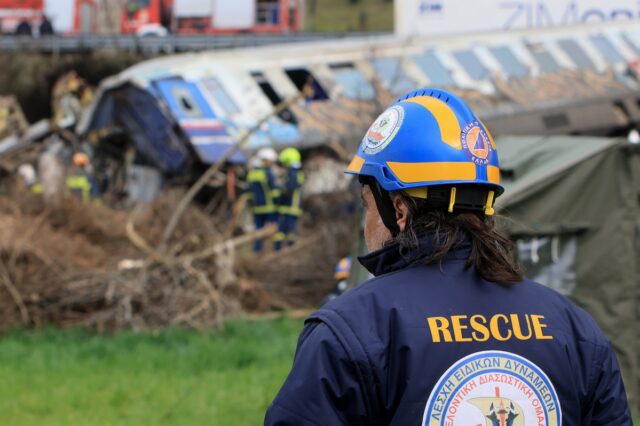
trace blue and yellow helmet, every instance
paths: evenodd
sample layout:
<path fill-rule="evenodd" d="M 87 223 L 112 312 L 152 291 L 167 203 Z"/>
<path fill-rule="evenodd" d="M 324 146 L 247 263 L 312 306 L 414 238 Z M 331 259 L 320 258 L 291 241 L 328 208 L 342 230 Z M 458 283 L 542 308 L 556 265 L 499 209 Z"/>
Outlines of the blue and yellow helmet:
<path fill-rule="evenodd" d="M 492 215 L 494 198 L 502 193 L 498 157 L 494 140 L 482 122 L 464 102 L 455 95 L 443 90 L 427 88 L 413 91 L 398 99 L 375 120 L 364 137 L 358 151 L 345 172 L 374 179 L 383 191 L 403 191 L 411 196 L 429 199 L 429 191 L 435 186 L 445 186 L 452 189 L 448 192 L 450 199 L 447 207 L 451 213 L 455 207 L 471 206 L 479 203 L 465 205 L 461 199 L 456 200 L 456 187 L 459 196 L 479 189 L 482 196 L 481 210 Z"/>
<path fill-rule="evenodd" d="M 340 280 L 349 278 L 352 265 L 352 261 L 351 257 L 345 257 L 340 260 L 336 266 L 334 275 L 335 279 Z"/>

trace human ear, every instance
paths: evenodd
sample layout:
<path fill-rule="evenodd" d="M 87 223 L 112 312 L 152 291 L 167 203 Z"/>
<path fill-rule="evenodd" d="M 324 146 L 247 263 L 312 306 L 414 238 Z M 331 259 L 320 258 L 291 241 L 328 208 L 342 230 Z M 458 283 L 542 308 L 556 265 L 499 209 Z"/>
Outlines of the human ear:
<path fill-rule="evenodd" d="M 400 231 L 404 231 L 409 221 L 409 209 L 401 197 L 398 196 L 393 199 L 394 210 L 395 208 L 396 221 L 400 230 Z"/>

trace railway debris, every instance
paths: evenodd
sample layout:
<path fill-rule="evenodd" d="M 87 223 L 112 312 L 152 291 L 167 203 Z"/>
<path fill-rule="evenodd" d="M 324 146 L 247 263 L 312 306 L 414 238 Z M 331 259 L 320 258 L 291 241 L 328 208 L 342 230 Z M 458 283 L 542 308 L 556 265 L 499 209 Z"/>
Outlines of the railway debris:
<path fill-rule="evenodd" d="M 334 260 L 345 253 L 335 236 L 349 236 L 349 228 L 333 229 L 325 224 L 308 224 L 307 236 L 293 249 L 303 257 L 267 253 L 258 259 L 246 246 L 257 238 L 268 237 L 276 231 L 272 228 L 224 238 L 226 211 L 217 211 L 207 216 L 199 206 L 187 207 L 163 253 L 156 250 L 173 207 L 184 191 L 169 191 L 152 204 L 131 214 L 96 204 L 85 205 L 73 199 L 55 208 L 48 207 L 37 195 L 27 197 L 15 192 L 3 193 L 0 200 L 0 287 L 0 328 L 5 329 L 16 326 L 34 327 L 52 324 L 64 327 L 83 326 L 106 332 L 122 329 L 146 330 L 175 326 L 202 329 L 221 326 L 226 316 L 240 313 L 309 306 L 310 297 L 319 300 L 329 287 Z"/>

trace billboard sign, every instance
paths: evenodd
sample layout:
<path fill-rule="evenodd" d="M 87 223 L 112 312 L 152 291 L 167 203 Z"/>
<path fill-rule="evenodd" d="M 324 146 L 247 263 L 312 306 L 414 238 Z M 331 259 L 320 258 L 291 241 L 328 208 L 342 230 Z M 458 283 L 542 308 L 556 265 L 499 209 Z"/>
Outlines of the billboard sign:
<path fill-rule="evenodd" d="M 494 31 L 588 24 L 594 24 L 618 20 L 636 20 L 640 18 L 640 2 L 635 0 L 461 0 L 395 0 L 395 33 L 400 36 L 437 36 Z"/>

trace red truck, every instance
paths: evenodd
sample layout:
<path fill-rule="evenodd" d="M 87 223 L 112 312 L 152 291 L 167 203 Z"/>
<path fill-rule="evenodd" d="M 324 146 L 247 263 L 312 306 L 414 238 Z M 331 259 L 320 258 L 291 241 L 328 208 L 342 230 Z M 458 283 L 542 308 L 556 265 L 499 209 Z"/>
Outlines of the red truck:
<path fill-rule="evenodd" d="M 276 33 L 297 32 L 300 27 L 301 16 L 300 9 L 300 0 L 136 0 L 129 0 L 122 14 L 121 27 L 122 33 L 133 33 L 141 35 L 164 35 L 168 32 L 179 34 L 221 34 L 244 33 Z"/>
<path fill-rule="evenodd" d="M 41 24 L 46 16 L 54 32 L 64 34 L 94 33 L 96 25 L 96 0 L 0 0 L 0 33 L 5 34 L 35 35 L 39 33 Z"/>

